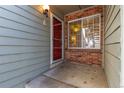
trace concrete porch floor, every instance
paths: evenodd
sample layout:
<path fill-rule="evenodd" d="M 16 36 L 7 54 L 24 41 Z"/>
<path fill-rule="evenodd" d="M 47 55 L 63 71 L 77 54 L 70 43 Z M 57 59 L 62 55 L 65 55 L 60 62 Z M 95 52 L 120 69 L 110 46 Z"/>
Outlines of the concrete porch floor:
<path fill-rule="evenodd" d="M 56 67 L 44 73 L 43 75 L 36 78 L 30 82 L 28 83 L 28 87 L 31 88 L 106 88 L 108 87 L 105 75 L 103 70 L 100 66 L 96 65 L 79 64 L 64 62 L 66 63 L 63 63 Z"/>

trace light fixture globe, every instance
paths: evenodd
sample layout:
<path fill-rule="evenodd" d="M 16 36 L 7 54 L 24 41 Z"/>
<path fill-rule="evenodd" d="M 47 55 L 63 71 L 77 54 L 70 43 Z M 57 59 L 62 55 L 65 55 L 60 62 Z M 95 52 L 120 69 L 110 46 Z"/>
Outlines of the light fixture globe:
<path fill-rule="evenodd" d="M 81 28 L 80 24 L 72 24 L 71 28 L 73 32 L 74 31 L 76 34 L 79 30 L 80 32 L 80 26 Z"/>

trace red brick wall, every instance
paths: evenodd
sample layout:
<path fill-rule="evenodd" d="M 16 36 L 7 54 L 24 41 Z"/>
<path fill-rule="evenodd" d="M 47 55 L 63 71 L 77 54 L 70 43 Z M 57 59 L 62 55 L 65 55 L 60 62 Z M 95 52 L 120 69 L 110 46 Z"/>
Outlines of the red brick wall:
<path fill-rule="evenodd" d="M 70 14 L 65 15 L 64 20 L 65 26 L 64 24 L 65 33 L 64 31 L 65 35 L 65 39 L 64 37 L 65 42 L 64 47 L 65 45 L 65 60 L 68 62 L 75 62 L 80 63 L 93 64 L 97 64 L 101 65 L 102 61 L 102 49 L 103 41 L 102 43 L 103 35 L 103 6 L 93 6 L 95 7 L 90 7 L 84 10 L 75 12 Z M 68 26 L 67 28 L 68 21 L 76 19 L 83 17 L 90 16 L 90 15 L 99 14 L 97 13 L 101 13 L 101 49 L 68 49 Z"/>

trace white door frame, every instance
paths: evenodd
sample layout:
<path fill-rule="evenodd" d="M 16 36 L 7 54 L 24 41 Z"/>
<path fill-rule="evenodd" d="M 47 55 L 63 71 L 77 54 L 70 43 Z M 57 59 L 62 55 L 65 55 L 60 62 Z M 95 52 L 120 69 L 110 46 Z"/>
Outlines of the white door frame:
<path fill-rule="evenodd" d="M 64 33 L 63 26 L 64 28 L 63 24 L 64 26 L 63 22 L 64 24 L 63 20 L 62 20 L 52 13 L 50 13 L 50 65 L 53 65 L 53 63 L 57 63 L 55 64 L 63 62 L 64 56 Z M 53 17 L 54 17 L 61 22 L 62 22 L 62 58 L 58 60 L 53 61 L 53 23 L 52 25 L 53 21 Z M 61 62 L 56 62 L 59 61 Z"/>

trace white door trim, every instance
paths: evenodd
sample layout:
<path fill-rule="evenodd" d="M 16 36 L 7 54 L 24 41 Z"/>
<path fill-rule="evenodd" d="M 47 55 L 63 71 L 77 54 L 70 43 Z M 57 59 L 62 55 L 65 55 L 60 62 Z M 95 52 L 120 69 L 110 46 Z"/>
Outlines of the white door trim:
<path fill-rule="evenodd" d="M 63 62 L 64 56 L 64 33 L 63 26 L 64 28 L 63 24 L 64 26 L 63 22 L 64 23 L 62 20 L 52 13 L 50 13 L 50 65 L 54 65 L 52 64 L 56 62 L 57 65 L 57 61 L 61 61 L 59 63 Z M 60 21 L 61 23 L 62 21 L 62 58 L 55 61 L 53 61 L 53 23 L 52 25 L 53 21 L 53 17 L 54 17 Z"/>

